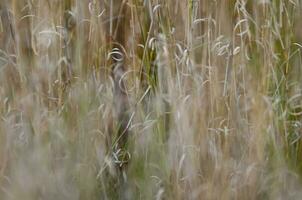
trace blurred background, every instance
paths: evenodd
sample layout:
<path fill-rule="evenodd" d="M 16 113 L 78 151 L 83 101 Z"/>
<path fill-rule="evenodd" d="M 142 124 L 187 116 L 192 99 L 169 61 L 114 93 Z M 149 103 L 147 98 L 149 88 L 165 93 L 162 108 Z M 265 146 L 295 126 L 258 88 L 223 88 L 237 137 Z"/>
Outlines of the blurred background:
<path fill-rule="evenodd" d="M 302 80 L 301 55 L 302 41 L 301 0 L 0 0 L 0 200 L 65 199 L 252 199 L 302 199 L 302 188 Z M 122 147 L 116 146 L 120 138 L 121 126 L 127 134 L 127 140 Z"/>

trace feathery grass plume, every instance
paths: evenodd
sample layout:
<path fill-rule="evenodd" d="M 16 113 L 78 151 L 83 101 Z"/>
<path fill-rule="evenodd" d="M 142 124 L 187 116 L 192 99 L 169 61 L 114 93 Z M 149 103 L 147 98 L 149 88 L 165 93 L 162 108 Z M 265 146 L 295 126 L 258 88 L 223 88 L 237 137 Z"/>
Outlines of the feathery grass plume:
<path fill-rule="evenodd" d="M 10 0 L 0 0 L 0 200 L 31 199 L 237 199 L 301 199 L 302 176 L 301 153 L 302 103 L 301 58 L 302 38 L 301 36 L 301 0 L 215 0 Z"/>

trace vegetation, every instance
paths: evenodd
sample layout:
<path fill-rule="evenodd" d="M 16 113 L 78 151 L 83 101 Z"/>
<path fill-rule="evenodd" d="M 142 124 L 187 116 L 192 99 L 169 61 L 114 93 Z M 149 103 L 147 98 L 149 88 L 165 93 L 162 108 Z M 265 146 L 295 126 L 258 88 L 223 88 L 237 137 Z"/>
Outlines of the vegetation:
<path fill-rule="evenodd" d="M 91 0 L 0 0 L 0 200 L 70 199 L 228 199 L 302 199 L 302 57 L 301 0 Z"/>

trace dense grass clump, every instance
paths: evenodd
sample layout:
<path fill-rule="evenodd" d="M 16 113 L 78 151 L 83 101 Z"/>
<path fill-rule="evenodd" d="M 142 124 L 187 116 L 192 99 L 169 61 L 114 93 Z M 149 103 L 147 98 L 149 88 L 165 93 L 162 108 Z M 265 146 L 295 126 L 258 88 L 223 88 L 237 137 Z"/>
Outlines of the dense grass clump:
<path fill-rule="evenodd" d="M 0 200 L 75 199 L 244 199 L 302 199 L 302 188 L 302 45 L 301 0 L 75 0 L 0 0 Z"/>

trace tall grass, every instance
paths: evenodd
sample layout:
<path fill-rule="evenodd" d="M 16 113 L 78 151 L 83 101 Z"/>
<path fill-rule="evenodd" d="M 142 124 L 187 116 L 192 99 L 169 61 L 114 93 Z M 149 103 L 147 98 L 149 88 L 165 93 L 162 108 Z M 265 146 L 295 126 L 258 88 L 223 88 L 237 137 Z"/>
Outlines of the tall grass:
<path fill-rule="evenodd" d="M 202 0 L 13 0 L 0 0 L 0 196 L 0 200 L 66 199 L 302 199 L 301 187 L 302 173 L 302 90 L 301 50 L 302 46 L 301 27 L 301 0 L 222 0 L 216 1 Z"/>

